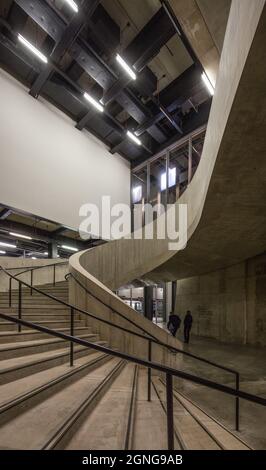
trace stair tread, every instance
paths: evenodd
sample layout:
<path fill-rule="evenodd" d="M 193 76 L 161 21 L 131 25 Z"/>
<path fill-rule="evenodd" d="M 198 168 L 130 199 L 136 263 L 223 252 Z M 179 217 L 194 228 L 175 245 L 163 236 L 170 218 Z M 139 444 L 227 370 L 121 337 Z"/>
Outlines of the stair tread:
<path fill-rule="evenodd" d="M 7 449 L 7 448 L 18 449 L 41 449 L 55 431 L 56 432 L 69 416 L 97 386 L 106 376 L 109 371 L 111 371 L 118 362 L 117 358 L 112 360 L 102 365 L 89 374 L 64 388 L 42 402 L 31 408 L 24 413 L 19 415 L 12 420 L 1 427 L 1 447 Z M 12 448 L 9 444 L 12 443 Z"/>
<path fill-rule="evenodd" d="M 39 332 L 36 330 L 26 329 L 28 330 L 23 331 L 23 333 L 19 333 L 16 331 L 0 331 L 0 338 L 3 337 L 11 335 L 13 336 L 13 335 L 15 336 L 23 334 L 23 335 L 38 334 L 43 332 Z M 61 329 L 57 329 L 57 331 L 62 332 L 70 331 L 69 330 L 69 328 L 59 328 Z M 81 326 L 77 328 L 79 330 L 77 331 L 89 329 L 88 328 L 90 327 L 82 326 L 84 327 Z M 44 332 L 43 334 L 45 334 Z"/>
<path fill-rule="evenodd" d="M 176 432 L 185 448 L 191 450 L 220 450 L 219 446 L 208 434 L 200 425 L 186 410 L 178 401 L 174 400 L 174 420 L 175 428 Z M 162 401 L 165 407 L 166 393 L 165 385 L 161 383 L 160 379 L 157 376 L 153 381 Z"/>
<path fill-rule="evenodd" d="M 185 405 L 215 436 L 223 445 L 227 450 L 250 450 L 248 446 L 246 445 L 233 434 L 228 430 L 202 411 L 195 405 L 187 399 L 177 391 L 174 391 L 175 395 L 177 395 L 181 402 L 185 404 Z"/>
<path fill-rule="evenodd" d="M 63 356 L 67 353 L 69 353 L 69 346 L 64 349 L 60 349 L 60 351 L 51 351 L 43 352 L 25 356 L 6 359 L 0 361 L 0 376 L 8 371 L 17 369 L 23 367 L 38 363 L 40 361 L 42 361 Z M 75 346 L 75 351 L 83 350 L 86 346 Z M 97 341 L 97 344 L 101 344 L 106 342 L 101 341 Z M 88 352 L 92 352 L 90 348 L 88 348 Z"/>
<path fill-rule="evenodd" d="M 153 387 L 151 390 L 151 402 L 147 402 L 147 372 L 144 368 L 139 370 L 137 397 L 137 402 L 136 406 L 133 445 L 133 449 L 140 450 L 160 450 L 167 449 L 166 417 L 156 394 L 155 393 Z M 179 449 L 176 445 L 174 449 Z"/>
<path fill-rule="evenodd" d="M 116 449 L 123 449 L 128 421 L 129 404 L 131 397 L 134 372 L 134 364 L 131 363 L 126 366 L 115 380 L 112 385 L 91 413 L 89 417 L 84 420 L 68 443 L 65 449 L 84 449 L 88 448 L 93 450 Z"/>
<path fill-rule="evenodd" d="M 65 340 L 58 338 L 54 338 L 52 339 L 39 339 L 20 342 L 16 342 L 0 344 L 0 353 L 4 351 L 9 350 L 23 348 L 34 346 L 50 344 L 55 343 L 60 343 L 64 341 L 66 341 Z M 89 333 L 82 335 L 79 336 L 79 338 L 87 338 L 96 337 L 97 335 L 98 334 Z"/>
<path fill-rule="evenodd" d="M 89 363 L 102 355 L 102 353 L 94 351 L 89 357 L 84 356 L 79 358 L 76 358 L 74 362 L 74 366 L 70 368 L 69 363 L 65 363 L 61 365 L 52 368 L 46 369 L 31 375 L 29 381 L 29 376 L 23 377 L 16 380 L 12 382 L 1 385 L 0 390 L 0 408 L 4 404 L 8 403 L 33 390 L 45 384 L 50 381 L 62 376 L 71 370 L 77 369 L 81 366 Z"/>

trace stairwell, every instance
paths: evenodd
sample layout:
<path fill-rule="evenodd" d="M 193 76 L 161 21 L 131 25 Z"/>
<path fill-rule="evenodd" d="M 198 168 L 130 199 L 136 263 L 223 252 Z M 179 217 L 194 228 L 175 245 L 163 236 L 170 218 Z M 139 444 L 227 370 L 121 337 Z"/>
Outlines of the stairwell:
<path fill-rule="evenodd" d="M 166 400 L 166 389 L 162 378 L 152 375 L 151 401 L 147 401 L 147 370 L 139 366 L 83 346 L 74 346 L 74 366 L 70 367 L 69 362 L 70 346 L 64 340 L 33 330 L 23 327 L 19 333 L 17 324 L 0 320 L 0 449 L 81 449 L 102 450 L 106 449 L 133 450 L 154 450 L 167 449 Z M 174 415 L 175 449 L 221 449 L 249 449 L 248 445 L 185 397 L 178 390 L 174 390 Z M 23 319 L 58 331 L 70 333 L 70 318 L 69 309 L 38 293 L 23 287 L 23 297 L 22 310 Z M 105 341 L 92 331 L 80 316 L 76 314 L 74 327 L 76 336 L 105 346 Z M 10 308 L 8 293 L 0 293 L 0 312 L 17 317 L 18 305 L 18 291 L 12 291 L 12 303 Z M 42 291 L 67 302 L 68 298 L 68 282 L 61 282 L 54 285 L 48 284 L 41 286 Z"/>

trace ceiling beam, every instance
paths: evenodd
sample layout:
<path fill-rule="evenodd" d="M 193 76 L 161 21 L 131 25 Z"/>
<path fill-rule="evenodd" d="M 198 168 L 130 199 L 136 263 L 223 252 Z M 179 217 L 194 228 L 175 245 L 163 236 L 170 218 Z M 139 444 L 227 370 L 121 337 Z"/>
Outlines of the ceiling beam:
<path fill-rule="evenodd" d="M 165 13 L 163 8 L 161 8 L 144 27 L 125 50 L 123 52 L 123 57 L 136 71 L 140 72 L 158 53 L 161 49 L 175 33 L 175 29 Z M 107 104 L 113 100 L 131 81 L 124 73 L 112 87 L 107 90 L 104 95 L 102 100 L 104 104 Z"/>
<path fill-rule="evenodd" d="M 52 53 L 49 57 L 57 64 L 73 43 L 76 39 L 84 27 L 99 4 L 101 0 L 88 0 L 83 4 L 82 8 L 77 15 L 74 15 L 72 19 L 63 32 Z M 34 97 L 38 97 L 47 80 L 50 78 L 53 72 L 53 67 L 48 63 L 47 67 L 43 71 L 38 77 L 35 81 L 30 91 L 30 95 Z M 18 0 L 24 4 L 30 3 L 23 0 Z"/>
<path fill-rule="evenodd" d="M 53 233 L 45 230 L 34 227 L 28 226 L 24 224 L 17 222 L 5 220 L 0 220 L 0 229 L 7 232 L 15 232 L 25 234 L 26 236 L 30 236 L 34 240 L 44 241 L 42 242 L 49 243 L 55 241 L 59 243 L 68 244 L 72 241 L 70 238 L 58 235 L 54 236 Z M 73 240 L 73 243 L 80 249 L 84 249 L 86 242 L 78 240 Z"/>
<path fill-rule="evenodd" d="M 63 19 L 55 12 L 54 8 L 48 7 L 49 11 L 43 8 L 43 2 L 37 0 L 34 3 L 34 8 L 30 8 L 28 0 L 16 0 L 20 5 L 48 34 L 52 34 L 58 38 L 58 30 L 60 30 L 62 37 L 56 45 L 50 57 L 55 64 L 67 50 L 78 63 L 103 89 L 107 89 L 117 80 L 118 76 L 108 65 L 102 58 L 100 58 L 90 45 L 82 37 L 76 38 L 85 24 L 90 24 L 90 17 L 100 0 L 89 0 L 83 3 L 88 13 L 82 16 L 83 20 L 80 19 L 80 14 L 74 16 L 73 20 L 63 30 Z M 118 98 L 118 101 L 129 114 L 140 124 L 153 114 L 150 111 L 134 94 L 130 89 L 125 89 Z M 46 81 L 50 79 L 53 72 L 53 68 L 50 63 L 39 75 L 29 92 L 32 96 L 37 97 L 41 91 Z M 151 136 L 160 144 L 166 141 L 167 137 L 164 132 L 155 126 L 152 126 L 148 131 Z M 87 122 L 84 117 L 77 127 L 81 130 Z M 87 120 L 91 117 L 88 113 Z M 77 28 L 82 23 L 79 30 Z"/>
<path fill-rule="evenodd" d="M 0 220 L 4 220 L 9 217 L 9 215 L 13 214 L 12 213 L 12 210 L 8 209 L 9 208 L 5 208 L 1 210 L 0 213 Z"/>

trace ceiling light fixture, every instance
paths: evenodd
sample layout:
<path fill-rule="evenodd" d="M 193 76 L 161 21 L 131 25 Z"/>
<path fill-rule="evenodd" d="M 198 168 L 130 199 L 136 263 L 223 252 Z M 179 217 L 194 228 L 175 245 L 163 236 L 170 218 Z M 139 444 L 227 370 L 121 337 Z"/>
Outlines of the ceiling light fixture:
<path fill-rule="evenodd" d="M 137 77 L 133 70 L 131 68 L 119 54 L 117 54 L 116 57 L 117 62 L 121 65 L 121 66 L 133 80 L 136 80 Z"/>
<path fill-rule="evenodd" d="M 79 250 L 76 248 L 65 245 L 61 245 L 61 249 L 62 248 L 66 250 L 77 252 Z"/>
<path fill-rule="evenodd" d="M 34 46 L 20 34 L 18 34 L 18 38 L 21 43 L 26 47 L 42 61 L 47 64 L 48 62 L 48 60 L 44 54 L 43 54 Z"/>
<path fill-rule="evenodd" d="M 65 2 L 76 12 L 74 13 L 78 13 L 78 5 L 72 0 L 65 0 Z"/>
<path fill-rule="evenodd" d="M 3 242 L 0 242 L 0 246 L 6 247 L 9 248 L 17 248 L 16 245 Z"/>
<path fill-rule="evenodd" d="M 6 254 L 6 251 L 0 250 L 0 254 Z"/>
<path fill-rule="evenodd" d="M 9 235 L 16 237 L 23 238 L 28 240 L 32 240 L 32 237 L 21 234 L 14 232 L 9 232 Z"/>
<path fill-rule="evenodd" d="M 37 258 L 36 257 L 32 257 L 31 259 L 36 260 Z"/>
<path fill-rule="evenodd" d="M 89 94 L 85 92 L 84 94 L 84 98 L 92 104 L 98 111 L 102 112 L 104 111 L 104 107 L 90 95 Z"/>
<path fill-rule="evenodd" d="M 141 145 L 143 144 L 141 142 L 140 139 L 137 138 L 132 132 L 128 131 L 127 132 L 127 136 L 135 143 L 140 146 Z"/>
<path fill-rule="evenodd" d="M 214 94 L 215 89 L 214 88 L 210 80 L 205 72 L 203 72 L 202 75 L 202 79 L 211 95 L 213 96 Z"/>

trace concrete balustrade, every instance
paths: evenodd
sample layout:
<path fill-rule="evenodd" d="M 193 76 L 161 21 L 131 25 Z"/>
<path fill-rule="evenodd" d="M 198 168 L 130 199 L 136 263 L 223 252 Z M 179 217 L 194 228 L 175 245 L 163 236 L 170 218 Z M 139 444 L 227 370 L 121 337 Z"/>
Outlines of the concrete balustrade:
<path fill-rule="evenodd" d="M 146 320 L 114 295 L 111 291 L 137 278 L 147 278 L 158 282 L 178 279 L 220 268 L 261 252 L 266 248 L 265 239 L 265 224 L 258 212 L 254 211 L 254 204 L 260 204 L 266 187 L 255 185 L 257 175 L 249 171 L 251 154 L 254 163 L 258 164 L 261 150 L 265 148 L 265 132 L 259 122 L 265 113 L 265 107 L 259 103 L 258 112 L 258 99 L 265 95 L 263 75 L 265 68 L 262 45 L 265 44 L 265 0 L 233 0 L 230 13 L 213 101 L 201 160 L 193 180 L 178 202 L 188 206 L 188 246 L 184 250 L 177 252 L 167 250 L 169 240 L 147 240 L 125 239 L 112 241 L 100 247 L 73 255 L 70 259 L 70 271 L 94 294 L 109 306 L 105 307 L 102 302 L 85 293 L 82 288 L 70 280 L 70 301 L 108 319 L 124 324 L 112 311 L 112 306 L 122 313 L 142 326 L 161 340 L 173 344 L 179 344 L 165 332 Z M 147 356 L 146 345 L 133 338 L 129 339 L 122 333 L 117 333 L 105 326 L 94 323 L 111 345 L 121 348 L 127 352 L 137 352 Z M 250 117 L 244 114 L 243 108 L 251 110 L 254 121 L 250 124 Z M 247 216 L 250 224 L 254 223 L 256 227 L 255 235 L 247 223 Z M 247 182 L 254 191 L 247 196 Z M 254 152 L 254 140 L 257 134 L 256 149 Z M 242 209 L 235 213 L 236 204 Z M 176 203 L 176 215 L 179 207 Z M 162 356 L 157 360 L 166 360 Z M 167 361 L 174 360 L 168 356 Z M 237 179 L 242 175 L 245 179 Z M 246 237 L 247 229 L 250 236 Z"/>

